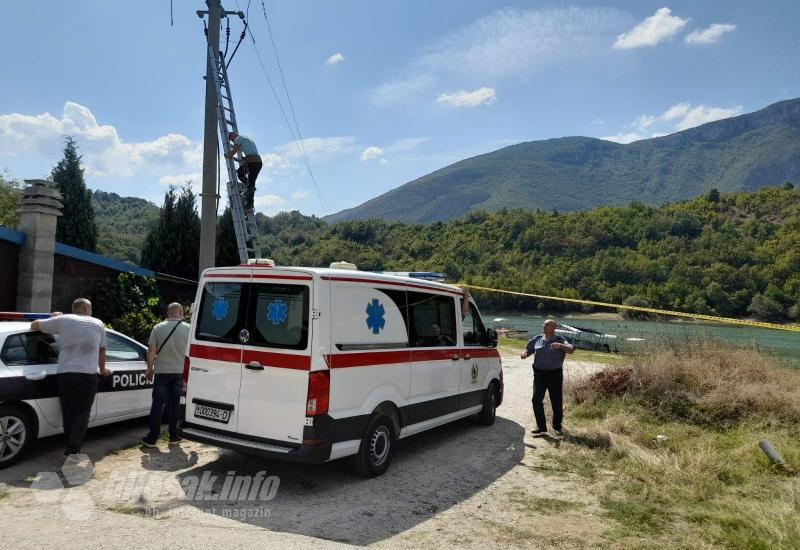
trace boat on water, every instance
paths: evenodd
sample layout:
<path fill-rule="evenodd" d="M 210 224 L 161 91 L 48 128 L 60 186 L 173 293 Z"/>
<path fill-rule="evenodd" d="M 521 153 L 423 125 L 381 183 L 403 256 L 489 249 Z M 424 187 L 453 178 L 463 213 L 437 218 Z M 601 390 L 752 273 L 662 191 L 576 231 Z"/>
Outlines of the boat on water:
<path fill-rule="evenodd" d="M 617 343 L 619 338 L 616 335 L 603 333 L 597 330 L 586 327 L 579 327 L 562 324 L 559 324 L 555 333 L 565 338 L 577 349 L 581 349 L 593 351 L 612 352 L 616 353 L 619 351 Z"/>

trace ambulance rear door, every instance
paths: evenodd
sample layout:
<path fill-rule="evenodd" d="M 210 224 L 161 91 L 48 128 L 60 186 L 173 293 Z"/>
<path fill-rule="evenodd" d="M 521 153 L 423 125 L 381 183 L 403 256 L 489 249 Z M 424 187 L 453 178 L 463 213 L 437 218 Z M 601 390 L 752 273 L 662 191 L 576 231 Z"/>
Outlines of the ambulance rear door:
<path fill-rule="evenodd" d="M 238 417 L 238 430 L 240 434 L 275 442 L 302 443 L 311 360 L 312 331 L 313 277 L 311 273 L 287 269 L 255 268 L 249 287 L 249 311 L 245 328 L 248 340 L 244 341 Z"/>
<path fill-rule="evenodd" d="M 247 299 L 252 270 L 248 268 L 234 268 L 229 271 L 217 270 L 204 274 L 194 314 L 189 349 L 189 368 L 186 400 L 185 422 L 227 432 L 237 432 L 239 419 L 239 397 L 242 374 L 242 340 L 246 339 Z"/>

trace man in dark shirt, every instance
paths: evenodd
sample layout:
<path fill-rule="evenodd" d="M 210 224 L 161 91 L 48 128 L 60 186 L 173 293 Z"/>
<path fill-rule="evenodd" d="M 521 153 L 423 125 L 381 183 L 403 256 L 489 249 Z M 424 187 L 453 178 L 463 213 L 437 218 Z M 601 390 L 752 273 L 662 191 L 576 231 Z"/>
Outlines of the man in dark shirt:
<path fill-rule="evenodd" d="M 542 434 L 547 432 L 547 427 L 543 401 L 545 392 L 549 393 L 553 414 L 553 428 L 556 435 L 562 435 L 563 402 L 563 362 L 566 354 L 574 353 L 574 347 L 564 338 L 555 334 L 557 324 L 554 320 L 548 319 L 543 323 L 543 333 L 536 336 L 527 343 L 526 350 L 519 356 L 523 359 L 534 355 L 533 368 L 534 376 L 532 404 L 537 426 L 533 434 Z"/>

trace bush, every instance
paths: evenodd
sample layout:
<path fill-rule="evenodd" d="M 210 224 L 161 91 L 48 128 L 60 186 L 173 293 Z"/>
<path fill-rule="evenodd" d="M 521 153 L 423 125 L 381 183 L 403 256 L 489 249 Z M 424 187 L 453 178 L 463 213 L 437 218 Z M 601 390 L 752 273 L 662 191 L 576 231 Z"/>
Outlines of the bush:
<path fill-rule="evenodd" d="M 680 420 L 718 428 L 729 428 L 749 418 L 774 421 L 800 422 L 800 372 L 783 368 L 770 356 L 755 349 L 737 348 L 718 342 L 681 342 L 654 348 L 634 358 L 630 367 L 610 369 L 597 373 L 575 388 L 574 393 L 576 401 L 590 403 L 615 396 L 626 395 L 640 400 L 652 411 L 668 420 Z"/>
<path fill-rule="evenodd" d="M 95 287 L 90 295 L 93 306 L 93 314 L 113 329 L 123 333 L 133 338 L 141 343 L 146 344 L 152 327 L 162 320 L 164 313 L 158 289 L 153 280 L 122 273 L 111 283 L 104 282 Z"/>

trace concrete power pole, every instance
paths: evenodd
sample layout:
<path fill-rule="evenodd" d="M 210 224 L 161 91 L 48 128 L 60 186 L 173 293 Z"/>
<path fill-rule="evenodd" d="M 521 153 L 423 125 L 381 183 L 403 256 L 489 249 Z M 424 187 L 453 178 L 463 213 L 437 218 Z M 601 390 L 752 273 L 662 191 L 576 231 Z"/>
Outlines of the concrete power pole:
<path fill-rule="evenodd" d="M 205 100 L 204 137 L 203 155 L 201 223 L 199 261 L 199 272 L 215 266 L 217 210 L 218 199 L 216 178 L 217 174 L 218 152 L 217 92 L 213 82 L 212 73 L 215 69 L 208 58 L 208 49 L 204 52 L 207 60 Z M 215 52 L 219 51 L 220 20 L 222 9 L 220 0 L 207 0 L 208 11 L 197 11 L 198 17 L 208 16 L 207 34 L 208 46 Z"/>

